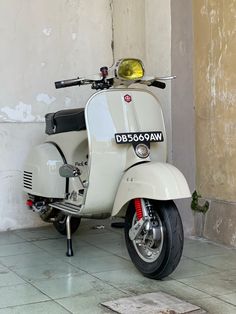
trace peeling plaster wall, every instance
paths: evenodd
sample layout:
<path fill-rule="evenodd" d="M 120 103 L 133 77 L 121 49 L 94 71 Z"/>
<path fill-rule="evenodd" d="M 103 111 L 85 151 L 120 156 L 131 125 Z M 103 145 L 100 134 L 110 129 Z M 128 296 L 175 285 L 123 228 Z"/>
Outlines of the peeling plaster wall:
<path fill-rule="evenodd" d="M 89 88 L 84 87 L 80 89 L 74 88 L 55 90 L 54 81 L 62 79 L 75 77 L 96 72 L 101 65 L 111 65 L 113 60 L 111 47 L 112 35 L 112 21 L 110 3 L 106 0 L 36 0 L 32 1 L 26 0 L 0 0 L 0 64 L 1 72 L 0 83 L 1 87 L 0 100 L 0 137 L 1 143 L 0 166 L 0 189 L 1 193 L 0 202 L 0 230 L 4 230 L 34 226 L 41 224 L 39 219 L 25 207 L 25 197 L 22 192 L 22 177 L 23 165 L 30 148 L 44 139 L 44 117 L 45 113 L 65 108 L 79 107 L 84 106 L 85 101 L 92 92 Z"/>
<path fill-rule="evenodd" d="M 204 198 L 211 200 L 211 207 L 206 217 L 204 235 L 210 238 L 236 247 L 236 223 L 235 219 L 236 205 L 236 108 L 236 90 L 235 86 L 236 76 L 236 0 L 194 0 L 195 67 L 195 91 L 196 113 L 196 122 L 197 134 L 196 138 L 197 164 L 197 189 Z"/>

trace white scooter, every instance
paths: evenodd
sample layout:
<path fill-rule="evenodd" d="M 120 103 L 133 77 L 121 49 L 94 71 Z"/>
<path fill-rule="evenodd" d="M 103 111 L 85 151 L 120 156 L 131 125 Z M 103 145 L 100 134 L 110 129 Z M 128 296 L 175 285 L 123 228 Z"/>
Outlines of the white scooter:
<path fill-rule="evenodd" d="M 110 68 L 104 67 L 100 69 L 100 73 L 91 77 L 60 81 L 55 83 L 56 88 L 90 84 L 92 89 L 99 90 L 89 98 L 84 109 L 77 109 L 63 110 L 46 115 L 46 132 L 48 136 L 46 142 L 33 148 L 27 160 L 24 171 L 24 191 L 28 193 L 29 197 L 27 204 L 30 208 L 37 212 L 44 221 L 52 222 L 57 230 L 61 233 L 67 235 L 67 256 L 73 256 L 71 235 L 79 226 L 81 218 L 90 218 L 103 219 L 109 217 L 125 217 L 124 229 L 127 248 L 132 261 L 142 274 L 150 278 L 160 279 L 170 274 L 176 268 L 182 255 L 183 243 L 183 229 L 181 219 L 173 200 L 190 197 L 189 187 L 182 173 L 176 168 L 166 162 L 167 156 L 166 134 L 162 111 L 159 101 L 146 89 L 130 88 L 131 84 L 136 83 L 161 88 L 165 88 L 164 80 L 174 78 L 170 77 L 165 78 L 145 77 L 143 65 L 139 59 L 121 59 Z"/>

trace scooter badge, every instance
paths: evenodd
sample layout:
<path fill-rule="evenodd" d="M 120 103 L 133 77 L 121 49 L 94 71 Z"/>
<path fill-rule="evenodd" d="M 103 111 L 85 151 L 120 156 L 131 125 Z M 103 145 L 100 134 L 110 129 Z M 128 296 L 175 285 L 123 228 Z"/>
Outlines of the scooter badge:
<path fill-rule="evenodd" d="M 128 103 L 132 101 L 132 97 L 130 95 L 126 94 L 124 97 L 124 100 Z"/>

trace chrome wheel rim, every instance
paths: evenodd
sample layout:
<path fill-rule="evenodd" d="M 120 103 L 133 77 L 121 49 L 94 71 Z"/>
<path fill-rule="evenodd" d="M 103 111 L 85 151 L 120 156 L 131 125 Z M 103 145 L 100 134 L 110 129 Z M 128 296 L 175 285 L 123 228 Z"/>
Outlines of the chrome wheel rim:
<path fill-rule="evenodd" d="M 152 263 L 156 261 L 159 257 L 161 253 L 163 247 L 164 237 L 163 226 L 160 217 L 155 212 L 156 221 L 158 222 L 158 226 L 160 229 L 160 239 L 156 240 L 153 239 L 153 233 L 152 229 L 148 231 L 143 230 L 141 234 L 134 240 L 132 241 L 135 249 L 140 258 L 144 261 L 148 263 Z M 137 218 L 135 213 L 132 222 L 132 226 L 137 222 Z"/>

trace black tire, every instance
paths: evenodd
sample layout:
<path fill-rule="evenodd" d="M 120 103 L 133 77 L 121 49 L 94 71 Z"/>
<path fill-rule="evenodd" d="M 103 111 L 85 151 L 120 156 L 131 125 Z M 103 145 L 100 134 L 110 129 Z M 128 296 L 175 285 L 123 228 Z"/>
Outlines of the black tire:
<path fill-rule="evenodd" d="M 59 220 L 58 221 L 54 221 L 53 224 L 55 228 L 60 234 L 65 235 L 67 234 L 66 227 L 66 220 L 67 216 L 63 215 L 61 215 Z M 73 217 L 72 216 L 70 221 L 71 227 L 71 234 L 75 233 L 77 230 L 80 224 L 81 220 L 81 218 Z"/>
<path fill-rule="evenodd" d="M 137 220 L 133 201 L 131 201 L 126 214 L 125 225 L 125 236 L 127 248 L 132 261 L 138 270 L 146 277 L 154 279 L 161 279 L 168 276 L 174 271 L 178 264 L 182 255 L 184 241 L 183 228 L 181 218 L 177 208 L 173 201 L 161 201 L 147 200 L 151 206 L 153 213 L 157 217 L 162 230 L 160 244 L 161 242 L 160 249 L 153 247 L 159 252 L 154 254 L 153 260 L 148 261 L 148 254 L 145 257 L 146 249 L 155 252 L 151 245 L 136 244 L 136 242 L 131 240 L 129 236 L 129 231 L 131 227 Z M 156 241 L 154 246 L 157 246 Z M 142 249 L 144 254 L 142 255 Z"/>

